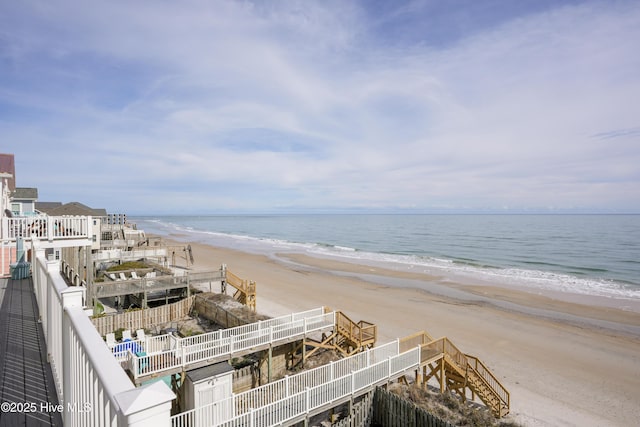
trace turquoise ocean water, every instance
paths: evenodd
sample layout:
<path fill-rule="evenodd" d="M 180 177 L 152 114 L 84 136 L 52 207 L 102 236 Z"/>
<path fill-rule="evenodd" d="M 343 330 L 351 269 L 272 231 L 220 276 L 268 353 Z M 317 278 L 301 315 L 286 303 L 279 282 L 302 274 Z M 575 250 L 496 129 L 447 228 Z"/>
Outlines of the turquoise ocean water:
<path fill-rule="evenodd" d="M 222 215 L 200 216 L 150 216 L 131 218 L 142 230 L 159 235 L 182 234 L 186 241 L 198 242 L 275 256 L 278 252 L 298 252 L 311 255 L 339 257 L 349 260 L 370 263 L 390 263 L 400 267 L 422 268 L 426 271 L 472 275 L 500 284 L 522 284 L 530 287 L 562 292 L 614 298 L 640 300 L 640 215 L 373 215 L 324 214 L 320 215 Z"/>

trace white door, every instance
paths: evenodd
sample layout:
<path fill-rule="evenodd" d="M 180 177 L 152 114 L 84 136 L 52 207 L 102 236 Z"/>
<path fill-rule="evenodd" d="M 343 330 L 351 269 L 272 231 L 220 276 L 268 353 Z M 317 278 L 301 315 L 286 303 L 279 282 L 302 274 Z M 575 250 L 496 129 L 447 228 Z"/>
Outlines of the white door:
<path fill-rule="evenodd" d="M 203 420 L 207 425 L 221 423 L 233 417 L 233 403 L 231 398 L 232 394 L 232 376 L 231 374 L 211 379 L 198 385 L 195 400 L 195 408 L 208 407 L 202 412 L 207 421 Z"/>

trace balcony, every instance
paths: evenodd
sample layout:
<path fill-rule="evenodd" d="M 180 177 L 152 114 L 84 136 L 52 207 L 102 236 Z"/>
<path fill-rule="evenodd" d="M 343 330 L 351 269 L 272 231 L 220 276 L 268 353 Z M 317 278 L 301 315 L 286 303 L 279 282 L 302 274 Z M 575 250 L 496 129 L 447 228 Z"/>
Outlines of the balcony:
<path fill-rule="evenodd" d="M 33 242 L 35 246 L 42 248 L 85 246 L 93 244 L 93 234 L 92 227 L 93 221 L 91 216 L 43 216 L 2 217 L 0 233 L 0 242 L 16 242 L 19 238 L 26 242 Z"/>

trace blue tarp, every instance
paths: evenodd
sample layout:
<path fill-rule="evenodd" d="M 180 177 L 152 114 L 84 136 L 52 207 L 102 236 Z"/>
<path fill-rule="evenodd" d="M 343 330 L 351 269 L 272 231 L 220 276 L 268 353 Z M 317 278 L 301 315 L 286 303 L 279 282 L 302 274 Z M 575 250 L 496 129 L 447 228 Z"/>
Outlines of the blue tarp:
<path fill-rule="evenodd" d="M 133 354 L 140 353 L 143 349 L 139 344 L 127 339 L 121 343 L 115 345 L 112 352 L 116 355 L 121 355 L 128 352 L 130 349 Z"/>

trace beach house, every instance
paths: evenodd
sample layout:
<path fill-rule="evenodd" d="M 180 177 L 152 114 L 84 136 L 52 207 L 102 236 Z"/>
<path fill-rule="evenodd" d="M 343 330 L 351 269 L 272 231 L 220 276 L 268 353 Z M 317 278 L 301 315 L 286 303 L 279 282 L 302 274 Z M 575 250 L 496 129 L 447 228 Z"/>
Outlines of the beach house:
<path fill-rule="evenodd" d="M 226 312 L 224 328 L 194 336 L 180 336 L 169 330 L 147 337 L 143 326 L 135 328 L 135 341 L 126 327 L 118 344 L 114 339 L 114 327 L 106 331 L 104 340 L 92 319 L 94 300 L 101 296 L 143 292 L 146 306 L 148 289 L 165 291 L 186 287 L 188 300 L 190 285 L 211 280 L 209 272 L 184 272 L 164 277 L 121 277 L 101 285 L 103 294 L 93 294 L 95 262 L 108 263 L 114 258 L 168 258 L 167 248 L 140 245 L 145 233 L 126 226 L 125 216 L 108 214 L 77 202 L 37 204 L 36 198 L 22 198 L 26 205 L 13 213 L 9 179 L 15 180 L 15 172 L 1 172 L 0 239 L 3 259 L 0 286 L 0 336 L 23 340 L 21 345 L 0 345 L 0 402 L 19 400 L 38 416 L 57 413 L 52 425 L 166 427 L 229 425 L 237 426 L 308 425 L 311 417 L 332 412 L 339 405 L 347 405 L 351 414 L 357 406 L 362 414 L 369 412 L 362 404 L 377 388 L 410 377 L 425 383 L 431 378 L 438 379 L 441 390 L 452 389 L 465 398 L 468 390 L 481 399 L 498 418 L 509 413 L 509 393 L 477 358 L 461 352 L 445 337 L 436 339 L 423 332 L 376 346 L 377 326 L 368 322 L 355 322 L 341 312 L 322 307 L 280 317 L 233 323 Z M 234 393 L 231 360 L 258 353 L 268 374 L 265 382 L 241 392 Z M 271 375 L 272 370 L 297 358 L 303 361 L 322 348 L 340 352 L 340 359 L 301 371 L 293 370 L 280 378 Z M 53 396 L 31 395 L 18 376 L 5 375 L 16 367 L 33 372 L 33 366 L 42 366 L 42 377 L 51 379 Z M 234 279 L 222 266 L 220 285 L 236 287 L 236 294 L 244 293 L 245 305 L 255 307 L 255 282 Z M 38 352 L 20 351 L 32 345 L 21 331 L 38 331 L 32 335 L 46 354 L 37 361 L 21 359 Z M 29 412 L 21 411 L 24 421 L 12 412 L 8 424 L 24 424 Z M 193 262 L 190 246 L 180 248 L 186 260 Z M 13 389 L 22 386 L 25 394 L 11 394 Z M 171 378 L 171 389 L 163 378 Z M 9 358 L 1 353 L 13 351 Z"/>
<path fill-rule="evenodd" d="M 16 192 L 13 155 L 1 155 L 0 163 L 0 321 L 2 340 L 0 347 L 0 376 L 2 380 L 0 400 L 22 404 L 20 411 L 2 411 L 2 423 L 28 424 L 34 420 L 45 425 L 63 425 L 110 426 L 168 426 L 172 399 L 176 397 L 163 382 L 137 388 L 126 375 L 91 322 L 86 309 L 87 280 L 91 279 L 90 257 L 93 248 L 100 248 L 100 222 L 103 211 L 96 211 L 78 203 L 45 205 L 43 210 L 36 209 L 37 191 Z M 28 371 L 30 376 L 52 379 L 52 385 L 35 387 L 29 382 L 17 380 L 20 376 L 9 373 Z M 37 352 L 23 350 L 43 347 L 44 358 Z M 24 331 L 34 331 L 27 336 Z"/>
<path fill-rule="evenodd" d="M 10 195 L 11 212 L 13 216 L 27 216 L 38 215 L 35 206 L 38 196 L 38 192 L 37 188 L 23 188 L 18 187 Z"/>

